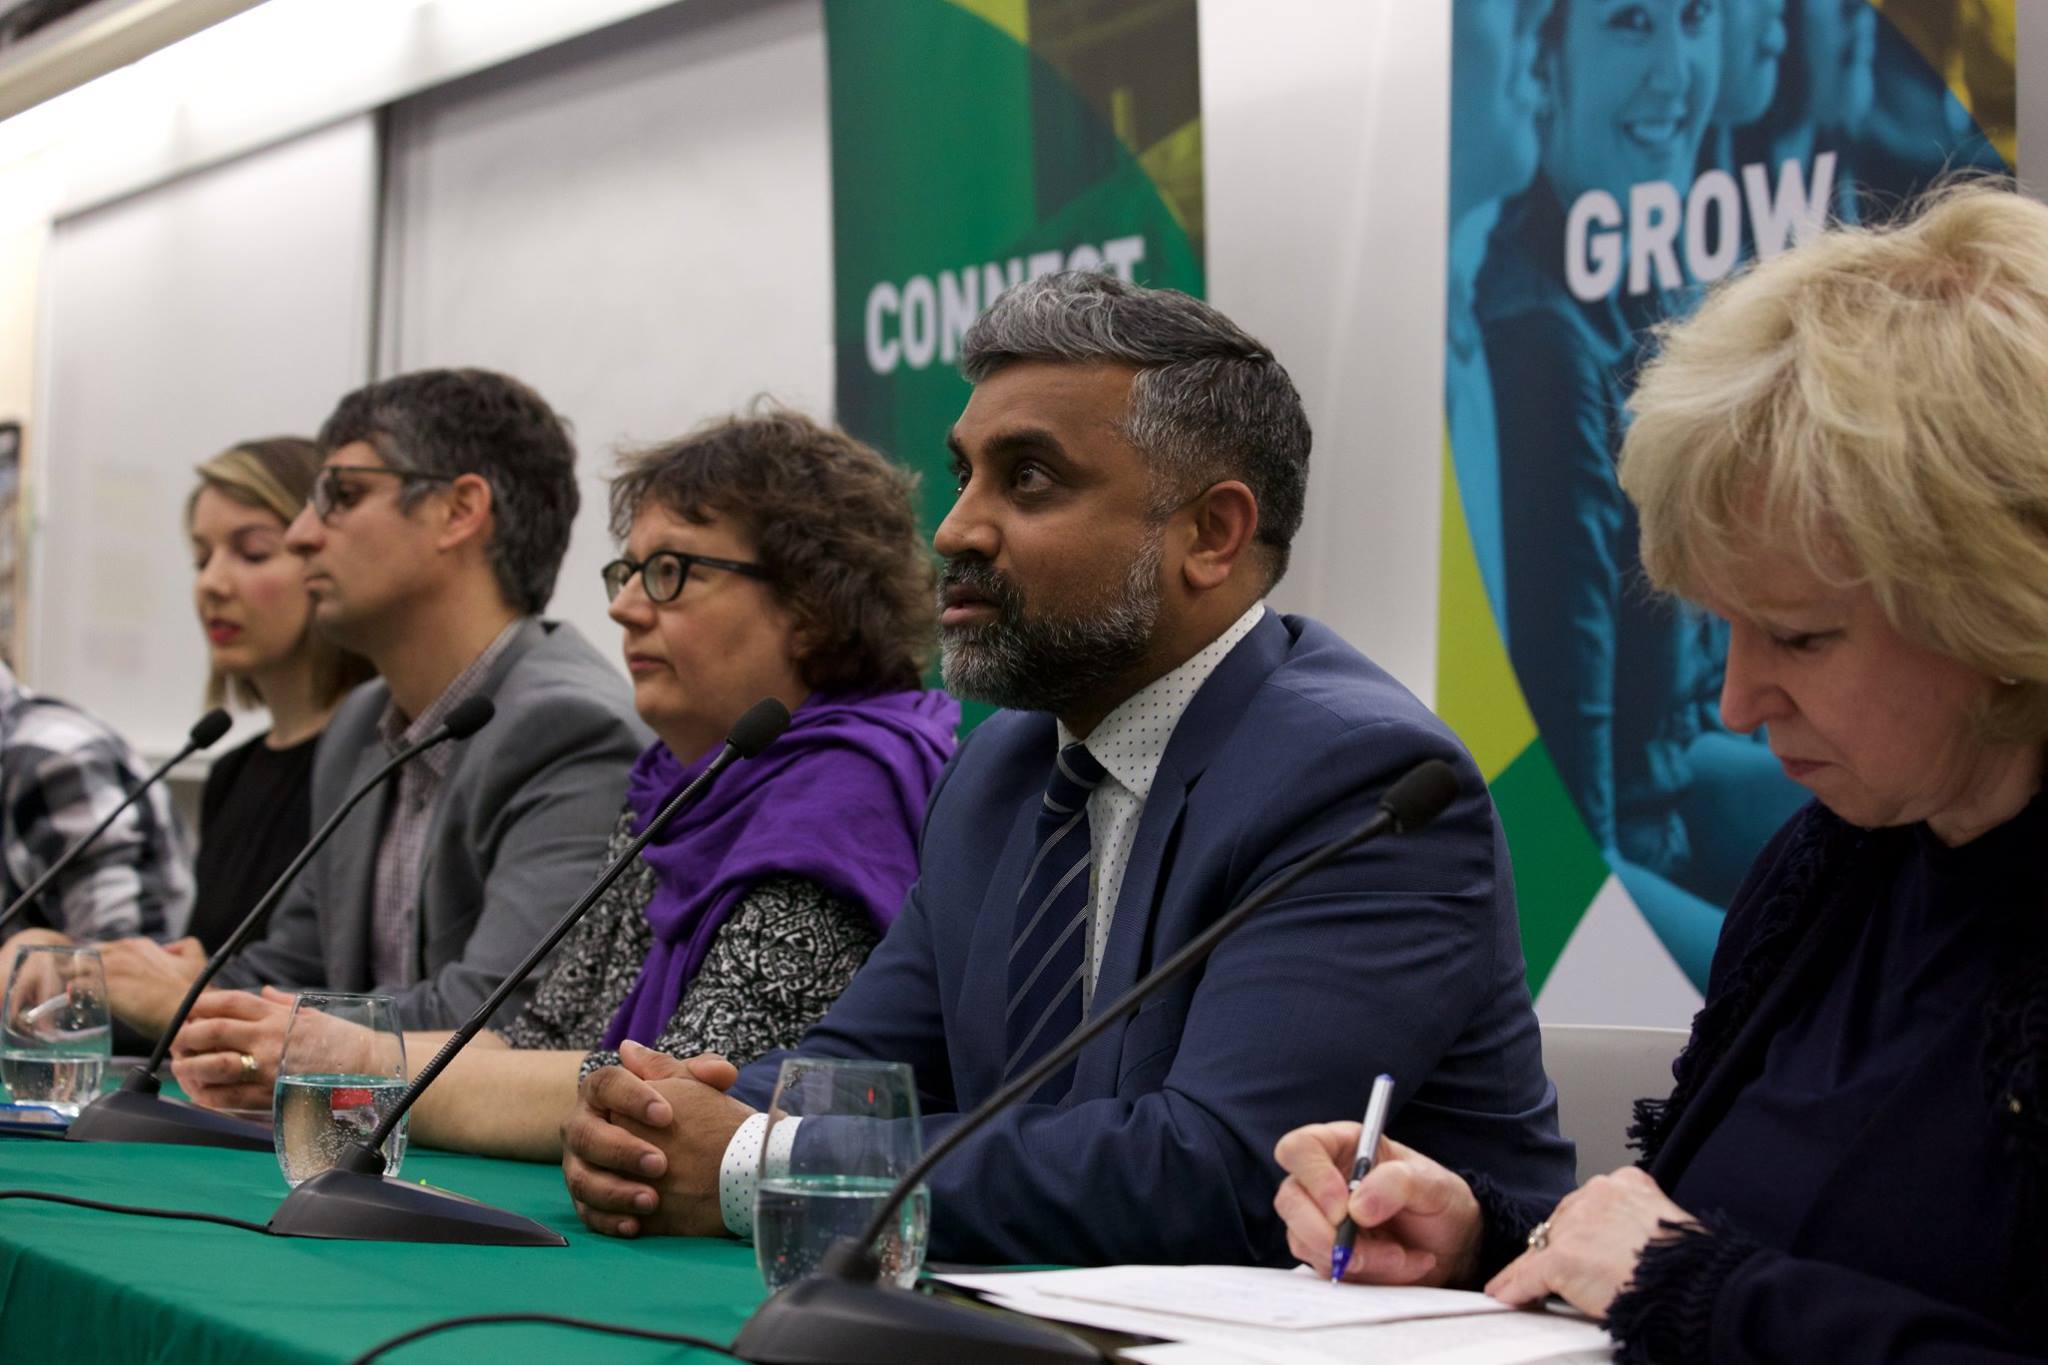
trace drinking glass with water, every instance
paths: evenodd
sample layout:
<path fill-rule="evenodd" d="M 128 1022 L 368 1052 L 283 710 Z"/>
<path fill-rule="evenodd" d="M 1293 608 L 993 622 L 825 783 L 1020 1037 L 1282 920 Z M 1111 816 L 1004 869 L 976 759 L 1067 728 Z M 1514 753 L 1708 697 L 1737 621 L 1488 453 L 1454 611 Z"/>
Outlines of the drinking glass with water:
<path fill-rule="evenodd" d="M 40 1103 L 73 1118 L 98 1094 L 111 1051 L 111 1030 L 102 960 L 95 948 L 69 945 L 38 945 L 21 949 L 14 958 L 0 1003 L 0 1075 L 16 1101 Z"/>
<path fill-rule="evenodd" d="M 285 1180 L 292 1188 L 335 1165 L 350 1142 L 365 1138 L 402 1097 L 407 1081 L 403 1036 L 390 996 L 370 994 L 304 993 L 298 996 L 288 1021 L 274 1096 L 274 1146 Z M 401 1120 L 383 1146 L 386 1175 L 398 1174 L 406 1144 L 406 1120 Z"/>
<path fill-rule="evenodd" d="M 837 1239 L 859 1238 L 897 1181 L 921 1156 L 921 1133 L 916 1089 L 910 1067 L 896 1063 L 799 1058 L 782 1062 L 762 1148 L 755 1223 L 757 1260 L 768 1289 L 775 1291 L 813 1271 Z M 885 1276 L 906 1289 L 915 1283 L 924 1259 L 929 1214 L 928 1191 L 920 1185 L 873 1248 Z"/>

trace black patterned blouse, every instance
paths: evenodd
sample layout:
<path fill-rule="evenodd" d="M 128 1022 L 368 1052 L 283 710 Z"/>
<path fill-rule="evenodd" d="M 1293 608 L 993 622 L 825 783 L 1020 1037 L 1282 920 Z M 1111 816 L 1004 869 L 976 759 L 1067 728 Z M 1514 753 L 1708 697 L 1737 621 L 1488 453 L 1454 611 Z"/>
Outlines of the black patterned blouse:
<path fill-rule="evenodd" d="M 863 910 L 806 878 L 773 878 L 752 888 L 719 929 L 656 1047 L 680 1058 L 713 1051 L 740 1066 L 773 1049 L 792 1047 L 844 989 L 880 937 Z M 568 1050 L 597 1048 L 608 1025 L 635 983 L 654 938 L 644 912 L 653 895 L 657 872 L 643 860 L 633 862 L 563 942 L 526 1009 L 500 1033 L 513 1048 Z M 607 859 L 618 857 L 632 840 L 633 812 L 624 811 L 608 847 Z M 582 1070 L 616 1063 L 615 1051 L 591 1051 Z"/>

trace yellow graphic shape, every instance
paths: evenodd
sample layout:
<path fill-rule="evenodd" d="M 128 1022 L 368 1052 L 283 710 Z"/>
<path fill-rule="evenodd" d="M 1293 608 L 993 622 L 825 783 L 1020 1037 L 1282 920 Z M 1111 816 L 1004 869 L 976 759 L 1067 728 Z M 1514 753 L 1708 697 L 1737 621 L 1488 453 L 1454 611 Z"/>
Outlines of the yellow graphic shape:
<path fill-rule="evenodd" d="M 1489 784 L 1537 738 L 1537 730 L 1522 693 L 1490 607 L 1464 513 L 1446 430 L 1443 459 L 1436 711 L 1468 747 Z"/>
<path fill-rule="evenodd" d="M 1202 123 L 1193 118 L 1142 152 L 1137 159 L 1141 168 L 1158 189 L 1162 199 L 1178 224 L 1194 238 L 1201 238 L 1203 196 Z"/>
<path fill-rule="evenodd" d="M 949 0 L 949 2 L 1005 33 L 1020 45 L 1029 45 L 1028 0 Z"/>
<path fill-rule="evenodd" d="M 2017 0 L 1870 0 L 1881 13 L 1943 78 L 1954 97 L 2000 154 L 2009 170 L 2017 166 L 2016 64 L 2017 60 Z"/>

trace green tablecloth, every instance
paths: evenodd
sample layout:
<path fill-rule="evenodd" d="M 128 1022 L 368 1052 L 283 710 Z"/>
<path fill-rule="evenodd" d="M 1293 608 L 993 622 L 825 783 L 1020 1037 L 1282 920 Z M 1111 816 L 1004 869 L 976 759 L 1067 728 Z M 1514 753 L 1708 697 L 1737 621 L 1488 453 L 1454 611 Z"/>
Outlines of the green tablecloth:
<path fill-rule="evenodd" d="M 339 1242 L 276 1238 L 213 1224 L 141 1218 L 26 1200 L 0 1200 L 0 1362 L 346 1362 L 374 1344 L 435 1319 L 471 1313 L 530 1311 L 557 1313 L 730 1341 L 764 1294 L 750 1247 L 731 1242 L 671 1239 L 625 1242 L 589 1233 L 574 1217 L 557 1167 L 412 1150 L 401 1174 L 530 1216 L 569 1238 L 567 1248 L 519 1248 Z M 264 1223 L 287 1190 L 271 1154 L 143 1144 L 105 1145 L 0 1136 L 0 1188 L 26 1188 L 119 1203 L 204 1211 Z M 609 1362 L 713 1360 L 711 1353 L 546 1325 L 491 1325 L 452 1330 L 393 1352 L 393 1365 L 446 1361 L 603 1359 Z"/>

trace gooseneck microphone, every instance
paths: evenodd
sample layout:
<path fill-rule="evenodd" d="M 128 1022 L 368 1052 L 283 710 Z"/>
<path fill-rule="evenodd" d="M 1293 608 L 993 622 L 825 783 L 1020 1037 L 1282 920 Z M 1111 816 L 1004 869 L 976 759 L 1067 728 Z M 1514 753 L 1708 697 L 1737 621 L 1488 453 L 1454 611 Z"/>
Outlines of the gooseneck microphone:
<path fill-rule="evenodd" d="M 227 962 L 245 946 L 305 867 L 357 805 L 412 759 L 441 743 L 468 738 L 492 719 L 496 709 L 489 698 L 477 696 L 456 704 L 442 724 L 396 754 L 349 794 L 204 965 L 159 1038 L 148 1060 L 130 1072 L 119 1090 L 107 1093 L 82 1110 L 65 1135 L 75 1141 L 129 1141 L 271 1149 L 273 1141 L 269 1128 L 212 1111 L 161 1099 L 159 1072 L 177 1035 L 198 1000 Z"/>
<path fill-rule="evenodd" d="M 1419 829 L 1440 814 L 1457 795 L 1457 778 L 1449 763 L 1432 758 L 1409 770 L 1384 793 L 1373 816 L 1357 828 L 1319 847 L 1269 880 L 1005 1085 L 948 1132 L 898 1181 L 857 1241 L 842 1238 L 827 1252 L 820 1269 L 766 1301 L 746 1323 L 732 1345 L 735 1355 L 756 1365 L 944 1365 L 970 1358 L 980 1365 L 1100 1361 L 1102 1354 L 1076 1337 L 1049 1326 L 982 1312 L 878 1283 L 882 1269 L 872 1250 L 908 1197 L 938 1163 L 1010 1105 L 1030 1094 L 1087 1044 L 1157 991 L 1206 959 L 1225 936 L 1308 874 L 1372 838 Z"/>
<path fill-rule="evenodd" d="M 786 706 L 772 697 L 753 705 L 734 725 L 722 747 L 704 771 L 671 798 L 419 1072 L 372 1132 L 344 1147 L 335 1166 L 300 1184 L 278 1207 L 267 1226 L 272 1234 L 333 1239 L 512 1245 L 566 1245 L 566 1239 L 537 1222 L 463 1198 L 385 1178 L 382 1145 L 418 1098 L 644 849 L 683 809 L 695 803 L 715 779 L 736 761 L 754 757 L 779 737 L 791 720 Z"/>
<path fill-rule="evenodd" d="M 189 730 L 186 743 L 121 800 L 93 829 L 75 842 L 0 914 L 0 933 L 4 933 L 10 921 L 32 904 L 51 883 L 86 851 L 112 824 L 123 813 L 179 763 L 194 753 L 212 747 L 231 727 L 232 721 L 226 709 L 216 708 L 203 715 Z"/>

